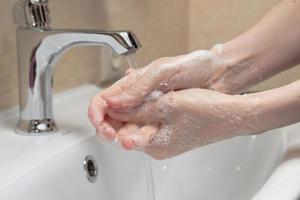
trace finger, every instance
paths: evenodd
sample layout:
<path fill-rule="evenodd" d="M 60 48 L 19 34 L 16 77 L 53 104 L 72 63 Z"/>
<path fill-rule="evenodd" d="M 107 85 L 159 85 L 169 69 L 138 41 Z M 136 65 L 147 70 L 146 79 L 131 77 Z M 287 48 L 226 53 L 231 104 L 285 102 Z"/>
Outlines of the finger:
<path fill-rule="evenodd" d="M 107 105 L 105 101 L 101 98 L 99 94 L 98 94 L 92 99 L 88 109 L 88 116 L 91 122 L 95 128 L 97 128 L 102 125 L 103 121 L 104 121 L 104 117 L 105 111 L 107 107 Z"/>
<path fill-rule="evenodd" d="M 134 145 L 137 147 L 144 147 L 151 141 L 153 137 L 157 134 L 159 127 L 158 125 L 147 125 L 140 128 L 139 133 L 140 134 L 134 134 L 130 135 L 130 137 L 133 141 Z"/>
<path fill-rule="evenodd" d="M 115 120 L 113 121 L 112 120 L 108 121 L 105 119 L 105 111 L 107 107 L 107 105 L 105 101 L 101 98 L 99 94 L 92 99 L 88 111 L 88 116 L 91 122 L 96 129 L 96 132 L 98 136 L 103 136 L 107 139 L 109 140 L 113 140 L 115 137 L 115 130 L 110 124 L 110 122 L 115 122 L 113 124 L 113 125 L 117 125 L 116 124 Z"/>
<path fill-rule="evenodd" d="M 112 94 L 117 93 L 120 87 L 127 82 L 128 82 L 129 78 L 130 75 L 126 76 L 125 76 L 118 80 L 113 84 L 109 87 L 107 88 L 103 91 L 102 91 L 101 95 L 105 100 L 105 96 L 108 95 L 114 95 Z"/>
<path fill-rule="evenodd" d="M 135 82 L 129 84 L 121 89 L 114 95 L 107 96 L 103 96 L 107 102 L 110 107 L 115 108 L 126 108 L 133 107 L 141 103 L 145 98 L 147 96 L 155 90 L 160 87 L 160 84 L 165 81 L 170 77 L 176 72 L 175 68 L 169 67 L 160 67 L 167 63 L 168 58 L 164 59 L 160 59 L 163 61 L 156 61 L 141 69 L 145 71 L 138 77 Z"/>
<path fill-rule="evenodd" d="M 116 135 L 116 133 L 114 129 L 106 122 L 103 122 L 96 130 L 97 135 L 101 137 L 103 136 L 107 139 L 111 141 L 115 139 Z"/>
<path fill-rule="evenodd" d="M 123 138 L 121 141 L 122 146 L 126 149 L 128 150 L 132 150 L 134 146 L 134 144 L 132 140 L 133 139 L 127 138 Z"/>
<path fill-rule="evenodd" d="M 101 96 L 107 101 L 108 98 L 114 96 L 118 95 L 124 88 L 128 88 L 129 87 L 137 81 L 135 80 L 138 80 L 144 72 L 145 69 L 141 69 L 132 71 L 130 69 L 130 74 L 122 78 L 114 84 L 105 90 L 103 91 Z"/>
<path fill-rule="evenodd" d="M 134 72 L 136 70 L 134 68 L 130 68 L 126 70 L 125 75 L 125 76 L 130 74 Z"/>
<path fill-rule="evenodd" d="M 103 113 L 96 108 L 95 105 L 90 105 L 88 109 L 88 117 L 93 126 L 96 128 L 101 125 L 101 124 L 103 121 L 103 117 L 104 117 Z"/>
<path fill-rule="evenodd" d="M 146 102 L 140 106 L 133 108 L 124 110 L 108 108 L 106 112 L 112 118 L 122 121 L 137 123 L 143 123 L 141 124 L 159 122 L 160 120 L 160 116 L 162 115 L 155 114 L 158 112 L 156 102 Z"/>
<path fill-rule="evenodd" d="M 128 123 L 126 124 L 119 129 L 117 133 L 118 141 L 122 141 L 120 140 L 124 138 L 130 138 L 128 137 L 132 134 L 138 134 L 139 132 L 139 128 L 136 124 L 130 123 Z"/>
<path fill-rule="evenodd" d="M 141 69 L 145 70 L 141 77 L 128 87 L 125 87 L 121 90 L 114 96 L 110 96 L 104 97 L 110 107 L 115 108 L 130 108 L 138 105 L 150 94 L 157 89 L 162 88 L 166 92 L 177 88 L 174 88 L 174 84 L 169 82 L 170 79 L 178 74 L 183 70 L 178 66 L 182 65 L 178 61 L 184 57 L 184 55 L 175 57 L 167 58 L 169 57 L 159 59 L 153 62 L 147 66 Z M 177 87 L 179 87 L 180 83 Z"/>
<path fill-rule="evenodd" d="M 129 123 L 125 125 L 117 132 L 118 142 L 126 149 L 131 150 L 134 146 L 133 140 L 130 137 L 130 135 L 135 134 L 139 134 L 139 128 L 135 124 L 131 124 Z"/>
<path fill-rule="evenodd" d="M 110 124 L 111 127 L 116 131 L 118 131 L 123 125 L 124 127 L 125 122 L 120 121 L 110 117 L 111 116 L 106 115 L 105 114 L 104 119 L 108 124 Z"/>

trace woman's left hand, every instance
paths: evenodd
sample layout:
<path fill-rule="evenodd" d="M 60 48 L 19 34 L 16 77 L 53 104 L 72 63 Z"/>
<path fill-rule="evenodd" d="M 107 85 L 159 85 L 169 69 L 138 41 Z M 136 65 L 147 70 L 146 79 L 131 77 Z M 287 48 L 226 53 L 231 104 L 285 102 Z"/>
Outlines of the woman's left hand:
<path fill-rule="evenodd" d="M 189 89 L 168 93 L 155 99 L 151 98 L 143 102 L 140 106 L 129 109 L 121 110 L 115 110 L 106 106 L 104 110 L 100 111 L 111 120 L 102 122 L 106 127 L 110 125 L 110 128 L 98 128 L 98 134 L 103 135 L 109 139 L 117 137 L 118 141 L 127 149 L 137 148 L 142 149 L 148 154 L 156 159 L 165 159 L 188 151 L 204 145 L 235 136 L 256 133 L 260 128 L 260 105 L 258 100 L 247 96 L 233 95 L 228 95 L 209 90 L 199 89 Z M 92 103 L 90 107 L 91 112 L 99 107 L 95 106 Z"/>

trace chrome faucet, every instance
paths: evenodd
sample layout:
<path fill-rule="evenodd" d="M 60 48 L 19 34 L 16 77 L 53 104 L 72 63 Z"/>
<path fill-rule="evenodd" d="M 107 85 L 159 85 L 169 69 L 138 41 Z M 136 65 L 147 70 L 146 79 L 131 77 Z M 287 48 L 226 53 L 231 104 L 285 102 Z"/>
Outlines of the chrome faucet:
<path fill-rule="evenodd" d="M 15 21 L 18 26 L 17 31 L 18 74 L 19 76 L 19 91 L 20 119 L 17 125 L 16 132 L 25 135 L 40 135 L 53 133 L 57 131 L 57 127 L 53 118 L 52 99 L 53 74 L 55 64 L 62 54 L 72 47 L 86 45 L 102 45 L 110 47 L 116 55 L 130 54 L 136 51 L 140 46 L 139 42 L 133 33 L 128 31 L 115 31 L 77 30 L 60 30 L 50 28 L 50 17 L 48 7 L 48 0 L 20 0 L 15 4 L 14 11 L 14 15 Z"/>

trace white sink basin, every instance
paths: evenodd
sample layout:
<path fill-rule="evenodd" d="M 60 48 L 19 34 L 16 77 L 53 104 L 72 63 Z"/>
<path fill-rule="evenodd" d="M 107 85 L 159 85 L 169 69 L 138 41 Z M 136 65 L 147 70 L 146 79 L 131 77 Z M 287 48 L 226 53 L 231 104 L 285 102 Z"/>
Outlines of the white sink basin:
<path fill-rule="evenodd" d="M 0 113 L 0 199 L 11 200 L 100 200 L 147 200 L 147 177 L 145 173 L 145 164 L 144 154 L 137 152 L 129 152 L 99 141 L 94 135 L 94 131 L 87 118 L 87 108 L 90 98 L 100 90 L 95 87 L 88 85 L 55 96 L 54 107 L 55 118 L 60 128 L 61 132 L 50 136 L 32 137 L 18 135 L 13 132 L 17 117 L 16 108 Z M 298 158 L 296 156 L 289 158 L 282 156 L 291 147 L 295 147 L 300 138 L 293 135 L 300 128 L 298 124 L 291 127 L 275 130 L 258 137 L 239 137 L 201 148 L 169 160 L 161 161 L 151 161 L 154 182 L 155 200 L 181 200 L 185 199 L 192 200 L 207 199 L 212 200 L 271 199 L 273 193 L 272 188 L 279 187 L 286 170 L 290 171 L 290 161 Z M 84 158 L 89 155 L 93 157 L 98 167 L 98 178 L 93 184 L 87 180 L 83 165 Z M 292 163 L 292 170 L 300 173 L 300 160 L 298 164 Z M 286 195 L 297 195 L 300 189 L 289 191 Z M 293 137 L 287 140 L 293 142 L 286 142 L 286 135 Z"/>

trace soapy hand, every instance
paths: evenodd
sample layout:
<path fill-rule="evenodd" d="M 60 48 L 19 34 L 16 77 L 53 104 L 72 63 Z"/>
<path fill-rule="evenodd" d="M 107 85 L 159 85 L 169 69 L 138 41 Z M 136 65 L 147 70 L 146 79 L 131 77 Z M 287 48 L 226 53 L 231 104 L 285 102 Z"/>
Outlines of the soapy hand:
<path fill-rule="evenodd" d="M 102 96 L 106 101 L 110 107 L 117 108 L 126 108 L 133 107 L 140 104 L 145 98 L 155 90 L 159 90 L 165 93 L 175 90 L 191 88 L 213 88 L 213 83 L 219 79 L 224 72 L 225 68 L 225 62 L 218 58 L 218 54 L 222 49 L 222 45 L 217 45 L 210 51 L 202 50 L 193 52 L 188 54 L 175 57 L 171 57 L 161 58 L 152 62 L 147 66 L 141 69 L 132 72 L 127 76 L 103 92 Z"/>
<path fill-rule="evenodd" d="M 100 95 L 94 98 L 90 107 L 90 116 L 91 120 L 97 129 L 97 133 L 104 136 L 109 139 L 117 138 L 120 143 L 127 149 L 137 148 L 144 151 L 155 159 L 165 159 L 183 153 L 201 146 L 238 135 L 244 135 L 254 133 L 259 129 L 260 113 L 259 105 L 256 99 L 250 98 L 246 96 L 236 96 L 228 95 L 209 90 L 199 89 L 188 89 L 180 91 L 170 92 L 164 95 L 152 95 L 152 98 L 146 98 L 143 103 L 136 107 L 128 109 L 115 109 L 107 107 Z M 101 117 L 96 120 L 97 112 L 102 112 Z M 95 123 L 98 120 L 99 124 Z"/>

